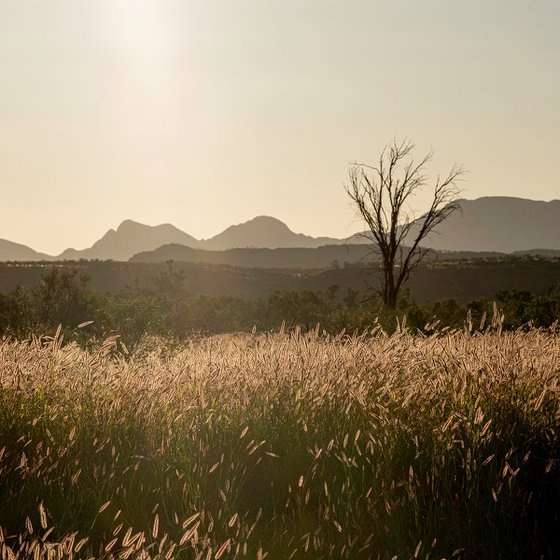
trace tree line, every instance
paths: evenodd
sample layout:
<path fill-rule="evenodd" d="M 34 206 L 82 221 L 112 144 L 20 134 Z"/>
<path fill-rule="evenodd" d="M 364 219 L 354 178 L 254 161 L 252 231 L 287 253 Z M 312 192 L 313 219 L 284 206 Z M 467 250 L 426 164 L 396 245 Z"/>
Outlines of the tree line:
<path fill-rule="evenodd" d="M 127 288 L 116 294 L 101 294 L 90 287 L 88 277 L 75 269 L 53 268 L 45 272 L 39 281 L 24 288 L 19 287 L 7 294 L 0 294 L 0 335 L 23 339 L 35 335 L 53 335 L 60 326 L 66 340 L 88 345 L 115 335 L 131 351 L 147 336 L 160 336 L 180 340 L 195 334 L 212 334 L 232 332 L 268 331 L 297 328 L 308 330 L 318 327 L 330 333 L 362 331 L 378 327 L 388 332 L 405 326 L 415 331 L 428 333 L 437 328 L 467 328 L 473 330 L 485 330 L 490 328 L 515 329 L 529 327 L 551 328 L 560 320 L 560 294 L 538 295 L 520 291 L 499 291 L 493 299 L 476 299 L 463 305 L 452 299 L 421 305 L 414 302 L 406 289 L 401 290 L 395 308 L 386 305 L 381 297 L 369 295 L 352 289 L 343 290 L 335 285 L 323 291 L 277 291 L 259 300 L 225 296 L 217 297 L 191 293 L 186 286 L 185 274 L 168 262 L 146 287 Z"/>

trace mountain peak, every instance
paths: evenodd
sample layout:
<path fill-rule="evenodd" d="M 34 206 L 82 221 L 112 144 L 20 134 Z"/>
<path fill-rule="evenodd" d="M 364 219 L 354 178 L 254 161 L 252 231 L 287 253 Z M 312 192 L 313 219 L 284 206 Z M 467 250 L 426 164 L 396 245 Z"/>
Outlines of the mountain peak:
<path fill-rule="evenodd" d="M 462 212 L 453 214 L 438 226 L 436 231 L 429 235 L 424 241 L 424 246 L 439 250 L 469 251 L 469 250 L 511 253 L 516 251 L 531 250 L 536 247 L 556 250 L 560 248 L 560 204 L 558 200 L 545 201 L 533 200 L 507 196 L 486 196 L 471 200 L 459 200 Z"/>
<path fill-rule="evenodd" d="M 199 241 L 193 237 L 170 224 L 165 224 L 154 226 L 143 224 L 127 218 L 116 229 L 110 229 L 90 248 L 78 251 L 72 250 L 66 250 L 58 257 L 62 259 L 97 259 L 104 260 L 109 259 L 125 261 L 135 254 L 149 247 L 151 251 L 163 245 L 174 243 L 195 247 L 199 246 Z"/>
<path fill-rule="evenodd" d="M 205 241 L 204 246 L 209 249 L 216 250 L 222 250 L 251 247 L 258 248 L 313 247 L 329 244 L 338 244 L 341 240 L 329 238 L 316 238 L 301 234 L 294 233 L 285 223 L 278 219 L 270 216 L 260 215 L 243 223 L 231 226 L 219 234 Z"/>
<path fill-rule="evenodd" d="M 258 215 L 244 223 L 249 223 L 253 222 L 260 223 L 258 222 L 267 223 L 271 223 L 280 224 L 286 227 L 287 227 L 286 224 L 277 218 L 271 216 L 265 215 Z"/>
<path fill-rule="evenodd" d="M 250 228 L 273 228 L 280 229 L 284 231 L 292 231 L 285 223 L 278 219 L 274 217 L 265 215 L 259 215 L 245 222 L 229 227 L 226 231 L 235 228 L 245 227 Z"/>
<path fill-rule="evenodd" d="M 118 232 L 135 229 L 147 228 L 152 227 L 130 219 L 124 219 L 118 227 L 116 231 Z M 110 231 L 114 231 L 116 230 L 108 230 Z"/>

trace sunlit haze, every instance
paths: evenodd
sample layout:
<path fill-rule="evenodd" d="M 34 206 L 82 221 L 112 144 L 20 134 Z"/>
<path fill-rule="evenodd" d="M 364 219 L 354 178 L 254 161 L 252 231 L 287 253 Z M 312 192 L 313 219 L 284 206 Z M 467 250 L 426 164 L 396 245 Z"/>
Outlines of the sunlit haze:
<path fill-rule="evenodd" d="M 288 0 L 277 2 L 250 0 L 0 0 L 0 236 L 55 255 L 70 245 L 82 249 L 127 218 L 154 225 L 169 222 L 198 238 L 208 238 L 230 225 L 264 214 L 279 218 L 295 231 L 313 235 L 345 237 L 361 228 L 343 188 L 351 161 L 372 162 L 391 138 L 408 136 L 416 140 L 418 157 L 431 148 L 436 153 L 430 171 L 445 174 L 456 161 L 470 171 L 462 185 L 465 199 L 500 194 L 543 200 L 560 198 L 560 183 L 557 170 L 560 141 L 560 3 L 499 0 L 493 2 Z M 424 210 L 428 198 L 417 197 L 417 212 Z"/>

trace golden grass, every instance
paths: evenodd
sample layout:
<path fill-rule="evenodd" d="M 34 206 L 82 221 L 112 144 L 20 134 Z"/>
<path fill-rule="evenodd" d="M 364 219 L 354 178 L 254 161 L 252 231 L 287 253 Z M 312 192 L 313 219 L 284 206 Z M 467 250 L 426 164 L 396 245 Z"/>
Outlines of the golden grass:
<path fill-rule="evenodd" d="M 113 339 L 91 352 L 55 340 L 0 341 L 0 547 L 2 558 L 429 558 L 551 558 L 559 552 L 553 535 L 560 528 L 559 413 L 560 338 L 554 333 L 533 330 L 529 332 L 470 334 L 465 332 L 437 333 L 427 338 L 406 333 L 330 337 L 317 334 L 233 335 L 202 338 L 176 348 L 155 343 L 130 358 L 117 353 Z"/>

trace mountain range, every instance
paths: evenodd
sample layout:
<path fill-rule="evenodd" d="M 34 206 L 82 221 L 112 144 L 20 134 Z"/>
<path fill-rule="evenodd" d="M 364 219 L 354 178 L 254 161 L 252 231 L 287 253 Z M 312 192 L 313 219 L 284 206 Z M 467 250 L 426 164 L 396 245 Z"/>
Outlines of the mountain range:
<path fill-rule="evenodd" d="M 67 249 L 55 259 L 60 260 L 71 260 L 88 259 L 125 261 L 138 252 L 144 250 L 153 250 L 170 243 L 174 243 L 186 246 L 197 247 L 200 242 L 190 235 L 169 224 L 150 226 L 138 223 L 131 220 L 124 220 L 116 230 L 111 229 L 89 248 L 83 250 Z"/>
<path fill-rule="evenodd" d="M 24 245 L 0 239 L 0 261 L 36 261 L 47 260 L 54 261 L 87 259 L 126 261 L 136 254 L 147 251 L 153 251 L 163 246 L 170 244 L 197 249 L 220 251 L 236 248 L 254 247 L 275 249 L 284 247 L 315 248 L 326 245 L 344 244 L 348 240 L 325 237 L 313 237 L 293 232 L 282 222 L 276 218 L 265 216 L 258 216 L 244 223 L 231 226 L 219 234 L 207 240 L 199 240 L 170 224 L 151 226 L 128 220 L 123 221 L 116 230 L 110 229 L 89 248 L 81 250 L 69 248 L 59 255 L 52 256 L 37 252 Z"/>
<path fill-rule="evenodd" d="M 452 215 L 438 226 L 437 233 L 429 236 L 423 245 L 439 250 L 463 251 L 467 250 L 486 251 L 494 251 L 508 253 L 538 249 L 560 249 L 560 200 L 553 200 L 549 202 L 510 197 L 485 197 L 472 200 L 459 200 L 461 211 Z"/>
<path fill-rule="evenodd" d="M 80 250 L 68 249 L 56 256 L 40 253 L 24 245 L 0 239 L 0 261 L 40 261 L 92 259 L 124 261 L 138 255 L 134 260 L 141 260 L 139 253 L 150 254 L 149 260 L 165 260 L 164 256 L 182 252 L 182 258 L 204 259 L 203 253 L 241 248 L 265 248 L 269 249 L 294 248 L 317 248 L 329 245 L 361 244 L 365 240 L 357 234 L 347 239 L 324 237 L 313 237 L 291 231 L 285 224 L 278 219 L 266 216 L 260 216 L 244 223 L 232 226 L 208 240 L 199 240 L 170 224 L 150 226 L 129 220 L 123 221 L 116 230 L 111 229 L 89 248 Z M 441 251 L 472 251 L 508 253 L 539 250 L 545 252 L 560 251 L 560 199 L 547 202 L 509 197 L 484 197 L 473 200 L 459 200 L 462 212 L 456 212 L 438 227 L 438 231 L 425 240 L 423 245 Z M 195 256 L 194 249 L 203 251 Z M 305 262 L 305 255 L 297 258 Z M 190 253 L 184 248 L 191 248 Z"/>

